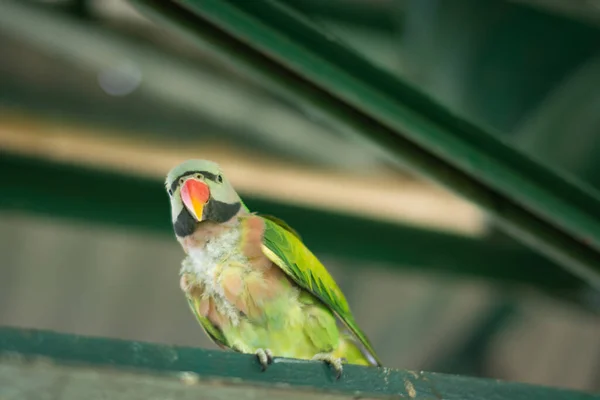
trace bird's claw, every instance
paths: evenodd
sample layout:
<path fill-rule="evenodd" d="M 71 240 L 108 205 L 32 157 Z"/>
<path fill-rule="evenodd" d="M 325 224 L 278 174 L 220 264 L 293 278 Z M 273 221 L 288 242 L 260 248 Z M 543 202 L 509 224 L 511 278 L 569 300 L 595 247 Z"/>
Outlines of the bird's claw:
<path fill-rule="evenodd" d="M 262 371 L 264 372 L 267 368 L 273 361 L 273 355 L 270 349 L 258 349 L 255 353 L 258 359 L 261 366 Z"/>
<path fill-rule="evenodd" d="M 319 353 L 312 357 L 312 360 L 317 361 L 323 361 L 327 363 L 335 370 L 336 374 L 336 380 L 339 380 L 341 377 L 343 372 L 343 368 L 342 364 L 347 360 L 344 358 L 338 358 L 329 353 Z"/>

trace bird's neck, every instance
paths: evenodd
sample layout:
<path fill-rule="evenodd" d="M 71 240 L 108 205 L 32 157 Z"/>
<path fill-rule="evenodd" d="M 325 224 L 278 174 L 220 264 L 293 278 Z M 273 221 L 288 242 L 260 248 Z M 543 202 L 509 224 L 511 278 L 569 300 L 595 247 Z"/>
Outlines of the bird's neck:
<path fill-rule="evenodd" d="M 192 248 L 198 249 L 203 248 L 212 240 L 214 240 L 228 232 L 239 228 L 240 224 L 240 217 L 249 213 L 242 207 L 239 212 L 226 222 L 221 223 L 217 223 L 210 221 L 203 221 L 197 224 L 195 231 L 192 234 L 185 237 L 177 237 L 178 240 L 187 255 Z"/>

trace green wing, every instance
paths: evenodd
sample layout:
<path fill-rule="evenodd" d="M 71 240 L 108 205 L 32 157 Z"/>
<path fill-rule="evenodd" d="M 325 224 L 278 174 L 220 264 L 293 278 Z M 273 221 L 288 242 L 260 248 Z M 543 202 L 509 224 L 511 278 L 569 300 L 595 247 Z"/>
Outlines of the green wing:
<path fill-rule="evenodd" d="M 195 298 L 190 296 L 186 296 L 189 305 L 193 313 L 203 329 L 209 338 L 218 346 L 223 349 L 230 349 L 225 338 L 220 329 L 213 325 L 208 318 L 204 317 L 199 313 L 198 309 L 199 303 Z"/>
<path fill-rule="evenodd" d="M 286 224 L 275 218 L 262 216 L 265 223 L 265 231 L 263 241 L 263 253 L 289 276 L 302 288 L 308 291 L 318 298 L 340 318 L 362 344 L 368 353 L 381 365 L 379 360 L 366 336 L 357 325 L 347 303 L 346 299 L 334 280 L 323 265 L 302 242 L 296 232 Z"/>
<path fill-rule="evenodd" d="M 298 232 L 295 230 L 284 221 L 274 216 L 270 215 L 260 215 L 263 219 L 267 219 L 273 222 L 280 227 L 283 228 L 288 231 L 295 235 L 300 241 L 302 240 Z"/>

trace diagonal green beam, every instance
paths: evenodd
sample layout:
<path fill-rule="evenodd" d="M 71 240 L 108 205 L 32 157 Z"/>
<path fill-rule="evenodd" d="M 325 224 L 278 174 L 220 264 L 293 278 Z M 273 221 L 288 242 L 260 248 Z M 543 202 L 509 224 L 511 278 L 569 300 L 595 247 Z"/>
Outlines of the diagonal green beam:
<path fill-rule="evenodd" d="M 202 390 L 194 389 L 219 379 L 223 398 L 259 398 L 255 396 L 226 396 L 233 386 L 242 385 L 249 392 L 262 387 L 264 391 L 271 391 L 266 398 L 295 399 L 302 391 L 311 390 L 314 398 L 325 398 L 337 393 L 340 399 L 373 398 L 393 398 L 466 400 L 470 399 L 521 400 L 537 399 L 554 400 L 598 400 L 599 396 L 582 392 L 487 379 L 472 378 L 441 374 L 348 365 L 344 367 L 344 375 L 337 382 L 328 367 L 322 363 L 278 358 L 266 371 L 262 373 L 255 356 L 229 352 L 69 335 L 45 331 L 0 327 L 0 398 L 6 398 L 17 393 L 39 396 L 50 392 L 35 393 L 41 388 L 54 389 L 59 385 L 62 394 L 69 393 L 76 398 L 92 398 L 99 380 L 105 390 L 103 398 L 115 388 L 115 377 L 124 376 L 129 378 L 129 385 L 117 380 L 117 398 L 146 398 L 143 393 L 152 390 L 151 398 L 158 398 L 157 393 L 165 392 L 164 397 L 191 398 L 203 398 Z M 168 377 L 181 379 L 169 385 L 165 381 Z M 60 370 L 61 366 L 71 367 L 70 374 Z M 46 371 L 47 375 L 33 374 L 38 371 Z M 150 378 L 136 381 L 133 376 Z M 30 378 L 29 382 L 22 382 L 24 377 Z M 42 376 L 47 379 L 30 379 Z M 130 396 L 121 396 L 124 391 Z"/>
<path fill-rule="evenodd" d="M 379 69 L 332 38 L 321 33 L 277 1 L 259 0 L 248 2 L 233 0 L 182 0 L 175 2 L 155 0 L 134 0 L 146 11 L 192 38 L 200 39 L 231 61 L 260 77 L 268 84 L 321 114 L 331 118 L 364 139 L 384 150 L 392 161 L 409 165 L 423 174 L 480 205 L 499 220 L 503 227 L 526 243 L 556 260 L 596 287 L 600 287 L 600 201 L 598 195 L 588 188 L 541 166 L 482 129 L 455 115 L 399 79 Z"/>
<path fill-rule="evenodd" d="M 283 0 L 283 3 L 309 16 L 331 21 L 374 30 L 381 31 L 385 33 L 392 34 L 400 30 L 401 14 L 401 4 L 394 0 L 377 2 L 365 1 L 327 0 L 328 1 L 316 0 Z"/>

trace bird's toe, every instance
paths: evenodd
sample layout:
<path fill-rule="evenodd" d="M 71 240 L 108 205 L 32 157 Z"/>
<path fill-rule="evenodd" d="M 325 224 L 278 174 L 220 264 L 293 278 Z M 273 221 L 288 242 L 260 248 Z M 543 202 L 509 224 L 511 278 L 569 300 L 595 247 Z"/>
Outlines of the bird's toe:
<path fill-rule="evenodd" d="M 273 362 L 273 354 L 271 350 L 267 349 L 258 349 L 255 353 L 258 359 L 261 366 L 262 371 L 265 371 L 269 365 Z"/>
<path fill-rule="evenodd" d="M 312 360 L 323 361 L 329 364 L 334 370 L 336 374 L 336 380 L 340 379 L 342 375 L 343 371 L 343 362 L 345 362 L 345 359 L 336 357 L 329 353 L 319 353 L 312 357 Z"/>

